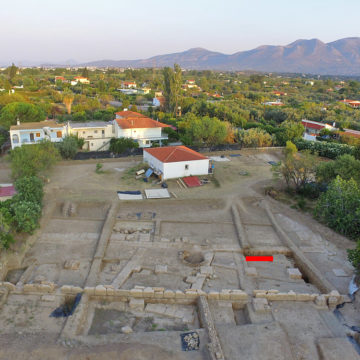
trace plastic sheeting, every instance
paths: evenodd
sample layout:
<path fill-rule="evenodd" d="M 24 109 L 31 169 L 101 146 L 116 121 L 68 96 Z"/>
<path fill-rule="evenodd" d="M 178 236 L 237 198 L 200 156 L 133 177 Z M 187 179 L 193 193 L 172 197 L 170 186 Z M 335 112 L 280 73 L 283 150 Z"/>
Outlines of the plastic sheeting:
<path fill-rule="evenodd" d="M 82 296 L 82 294 L 80 293 L 78 293 L 75 298 L 73 303 L 71 304 L 64 304 L 54 310 L 50 315 L 50 317 L 60 318 L 61 317 L 67 317 L 73 315 L 74 312 L 81 300 Z"/>

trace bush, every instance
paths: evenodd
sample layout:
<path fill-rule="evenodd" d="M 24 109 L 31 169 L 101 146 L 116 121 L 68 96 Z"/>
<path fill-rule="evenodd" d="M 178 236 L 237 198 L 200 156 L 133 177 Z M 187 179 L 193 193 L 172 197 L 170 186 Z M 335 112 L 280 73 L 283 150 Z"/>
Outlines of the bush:
<path fill-rule="evenodd" d="M 329 186 L 328 190 L 320 196 L 315 211 L 315 216 L 332 228 L 340 233 L 353 238 L 358 238 L 360 235 L 360 187 L 353 179 L 345 180 L 338 176 Z"/>
<path fill-rule="evenodd" d="M 121 154 L 125 152 L 125 151 L 129 149 L 137 148 L 140 146 L 137 142 L 130 138 L 121 138 L 117 139 L 113 137 L 110 141 L 110 151 L 115 153 L 117 154 Z"/>
<path fill-rule="evenodd" d="M 54 144 L 48 141 L 44 141 L 38 144 L 24 146 L 15 148 L 10 152 L 10 156 L 12 173 L 13 178 L 17 179 L 17 178 L 25 176 L 35 176 L 48 170 L 60 159 L 59 151 Z"/>
<path fill-rule="evenodd" d="M 351 250 L 347 250 L 348 255 L 348 259 L 352 264 L 358 273 L 360 272 L 360 238 L 357 242 L 357 245 L 355 249 Z"/>
<path fill-rule="evenodd" d="M 41 209 L 40 205 L 33 202 L 27 201 L 19 200 L 12 203 L 12 208 L 14 215 L 14 220 L 16 224 L 16 230 L 22 232 L 26 232 L 32 234 L 34 230 L 38 227 L 38 225 L 41 215 Z"/>
<path fill-rule="evenodd" d="M 17 179 L 15 183 L 15 187 L 18 193 L 16 197 L 21 201 L 33 202 L 41 205 L 44 193 L 43 190 L 43 183 L 38 177 L 34 176 L 25 176 Z"/>
<path fill-rule="evenodd" d="M 318 153 L 319 156 L 328 157 L 326 158 L 334 159 L 341 155 L 348 154 L 352 155 L 355 151 L 354 147 L 345 144 L 341 144 L 330 142 L 325 142 L 309 141 L 302 139 L 294 139 L 293 141 L 296 146 L 299 150 L 310 150 L 312 154 Z"/>
<path fill-rule="evenodd" d="M 75 156 L 78 150 L 78 146 L 79 146 L 77 137 L 71 136 L 67 136 L 65 137 L 64 137 L 63 141 L 57 144 L 60 154 L 64 159 L 73 159 Z"/>
<path fill-rule="evenodd" d="M 264 147 L 271 146 L 272 144 L 272 139 L 270 135 L 266 131 L 259 128 L 252 128 L 248 130 L 241 130 L 239 133 L 239 139 L 244 147 Z"/>

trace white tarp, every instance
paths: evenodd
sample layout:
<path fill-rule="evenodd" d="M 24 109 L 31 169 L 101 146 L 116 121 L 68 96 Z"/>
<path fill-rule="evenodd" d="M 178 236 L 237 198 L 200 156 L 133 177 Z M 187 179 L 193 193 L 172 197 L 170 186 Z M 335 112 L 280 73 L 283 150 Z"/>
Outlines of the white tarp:
<path fill-rule="evenodd" d="M 148 199 L 157 199 L 166 198 L 170 198 L 170 195 L 167 189 L 145 189 L 145 194 Z"/>
<path fill-rule="evenodd" d="M 120 200 L 143 200 L 143 195 L 141 194 L 128 194 L 118 193 L 118 196 Z"/>

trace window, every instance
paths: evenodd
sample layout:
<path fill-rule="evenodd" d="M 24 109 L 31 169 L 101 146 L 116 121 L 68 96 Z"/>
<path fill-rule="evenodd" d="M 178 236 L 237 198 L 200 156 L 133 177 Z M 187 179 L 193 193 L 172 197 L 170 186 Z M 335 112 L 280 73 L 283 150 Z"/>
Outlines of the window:
<path fill-rule="evenodd" d="M 57 134 L 57 138 L 61 138 L 62 136 L 62 131 L 57 131 L 56 136 Z"/>
<path fill-rule="evenodd" d="M 13 144 L 14 143 L 19 143 L 19 138 L 17 134 L 14 134 L 12 137 Z"/>
<path fill-rule="evenodd" d="M 94 130 L 94 132 L 96 135 L 98 131 L 96 130 Z"/>
<path fill-rule="evenodd" d="M 189 165 L 187 164 L 185 164 L 185 170 L 188 170 L 189 169 Z"/>
<path fill-rule="evenodd" d="M 102 130 L 102 135 L 106 134 L 105 133 L 105 130 Z"/>
<path fill-rule="evenodd" d="M 150 141 L 148 140 L 147 139 L 145 143 L 147 144 L 150 144 Z"/>
<path fill-rule="evenodd" d="M 40 133 L 36 133 L 36 137 L 40 137 Z"/>

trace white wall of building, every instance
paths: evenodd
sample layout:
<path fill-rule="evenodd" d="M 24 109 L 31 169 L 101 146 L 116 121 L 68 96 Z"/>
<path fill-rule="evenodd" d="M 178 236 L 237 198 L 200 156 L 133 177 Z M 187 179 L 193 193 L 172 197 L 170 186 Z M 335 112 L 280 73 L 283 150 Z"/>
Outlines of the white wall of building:
<path fill-rule="evenodd" d="M 173 178 L 179 178 L 188 176 L 203 175 L 207 175 L 209 168 L 209 159 L 198 160 L 178 162 L 174 162 L 164 163 L 159 160 L 151 155 L 146 151 L 144 151 L 143 156 L 144 161 L 148 163 L 150 167 L 155 170 L 160 171 L 163 175 L 162 180 L 165 180 Z"/>

